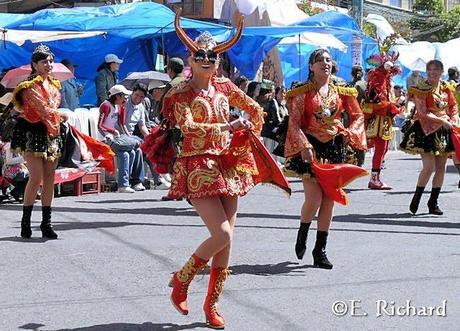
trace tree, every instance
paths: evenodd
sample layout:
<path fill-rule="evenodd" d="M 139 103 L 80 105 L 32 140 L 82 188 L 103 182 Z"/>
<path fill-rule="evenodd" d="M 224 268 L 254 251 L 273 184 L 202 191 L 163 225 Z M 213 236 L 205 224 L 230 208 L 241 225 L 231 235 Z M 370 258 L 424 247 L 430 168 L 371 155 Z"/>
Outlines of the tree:
<path fill-rule="evenodd" d="M 415 4 L 413 6 L 413 11 L 417 13 L 420 13 L 426 15 L 438 15 L 444 11 L 444 8 L 442 0 L 416 0 Z"/>
<path fill-rule="evenodd" d="M 417 0 L 412 8 L 416 16 L 409 21 L 409 24 L 412 31 L 412 40 L 417 41 L 425 40 L 435 42 L 444 42 L 449 40 L 458 35 L 460 19 L 460 8 L 456 7 L 448 12 L 445 12 L 442 0 Z"/>

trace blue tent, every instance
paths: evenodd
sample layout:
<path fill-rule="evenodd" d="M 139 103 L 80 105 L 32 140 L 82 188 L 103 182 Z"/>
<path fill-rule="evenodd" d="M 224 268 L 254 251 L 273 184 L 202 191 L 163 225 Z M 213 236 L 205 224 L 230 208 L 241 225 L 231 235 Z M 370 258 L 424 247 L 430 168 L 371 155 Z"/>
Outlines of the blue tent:
<path fill-rule="evenodd" d="M 333 11 L 328 11 L 310 17 L 296 24 L 298 26 L 310 27 L 312 32 L 327 31 L 348 46 L 346 53 L 333 48 L 329 50 L 333 59 L 337 62 L 339 71 L 339 76 L 347 80 L 351 80 L 352 54 L 352 45 L 355 37 L 361 39 L 362 63 L 364 67 L 366 58 L 378 51 L 377 44 L 375 40 L 364 35 L 354 19 L 347 15 Z M 278 49 L 280 53 L 282 64 L 282 68 L 285 80 L 285 83 L 288 88 L 293 81 L 303 81 L 307 79 L 308 73 L 308 60 L 311 53 L 317 46 L 305 44 L 291 44 L 289 45 L 279 45 Z"/>

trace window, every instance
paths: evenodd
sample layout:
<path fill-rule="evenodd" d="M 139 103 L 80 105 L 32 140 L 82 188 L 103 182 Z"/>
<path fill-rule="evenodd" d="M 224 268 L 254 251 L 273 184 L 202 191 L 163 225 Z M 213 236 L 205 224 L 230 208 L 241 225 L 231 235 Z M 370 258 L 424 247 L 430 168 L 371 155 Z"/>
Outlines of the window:
<path fill-rule="evenodd" d="M 403 1 L 399 0 L 390 0 L 390 6 L 401 8 L 402 3 L 401 2 Z"/>
<path fill-rule="evenodd" d="M 167 4 L 170 5 L 178 6 L 182 7 L 182 14 L 188 16 L 200 16 L 203 14 L 204 10 L 204 0 L 167 0 Z"/>

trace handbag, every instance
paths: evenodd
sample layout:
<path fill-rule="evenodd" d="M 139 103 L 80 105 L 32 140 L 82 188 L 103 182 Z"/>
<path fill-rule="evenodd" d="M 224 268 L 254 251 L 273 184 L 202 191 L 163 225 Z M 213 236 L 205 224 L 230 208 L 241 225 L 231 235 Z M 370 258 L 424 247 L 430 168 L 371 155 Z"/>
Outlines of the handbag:
<path fill-rule="evenodd" d="M 139 140 L 134 137 L 124 134 L 117 136 L 112 140 L 108 143 L 113 151 L 116 153 L 121 152 L 128 152 L 136 148 L 138 148 L 140 144 Z"/>

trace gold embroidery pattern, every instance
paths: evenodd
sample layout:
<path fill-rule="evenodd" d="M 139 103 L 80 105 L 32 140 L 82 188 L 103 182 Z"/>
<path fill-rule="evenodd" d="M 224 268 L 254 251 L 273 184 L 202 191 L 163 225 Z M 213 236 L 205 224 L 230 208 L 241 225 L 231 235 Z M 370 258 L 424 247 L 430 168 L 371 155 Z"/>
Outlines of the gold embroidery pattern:
<path fill-rule="evenodd" d="M 197 273 L 205 267 L 206 263 L 200 263 L 202 264 L 197 263 L 195 267 L 195 261 L 193 257 L 190 257 L 190 258 L 186 263 L 181 270 L 176 273 L 176 277 L 181 283 L 185 283 L 184 285 L 183 291 L 187 291 L 188 289 L 188 284 Z"/>
<path fill-rule="evenodd" d="M 203 148 L 204 148 L 205 144 L 205 139 L 203 138 L 191 138 L 191 145 L 193 149 L 197 149 L 199 150 Z"/>
<path fill-rule="evenodd" d="M 223 290 L 224 283 L 228 277 L 230 273 L 228 268 L 223 268 L 225 269 L 220 270 L 215 284 L 212 293 L 211 299 L 209 304 L 212 311 L 216 313 L 217 311 L 217 303 L 221 294 Z"/>
<path fill-rule="evenodd" d="M 393 121 L 391 117 L 386 116 L 380 118 L 380 125 L 379 136 L 384 140 L 391 140 L 393 137 L 393 131 L 392 124 L 393 126 Z"/>
<path fill-rule="evenodd" d="M 194 121 L 200 123 L 208 122 L 212 122 L 212 111 L 211 106 L 210 106 L 208 101 L 204 98 L 199 96 L 197 96 L 193 101 L 190 106 L 190 108 Z"/>
<path fill-rule="evenodd" d="M 210 170 L 200 169 L 202 168 L 195 169 L 189 173 L 187 180 L 187 185 L 189 190 L 194 193 L 202 190 L 204 186 L 208 186 L 212 184 L 220 174 L 216 161 L 212 160 L 208 160 L 207 165 Z"/>
<path fill-rule="evenodd" d="M 227 97 L 224 95 L 219 93 L 218 95 L 217 93 L 214 99 L 214 108 L 216 112 L 216 119 L 218 123 L 224 123 L 228 121 L 229 115 L 229 103 Z"/>
<path fill-rule="evenodd" d="M 177 187 L 179 185 L 178 180 L 178 178 L 182 178 L 182 177 L 186 176 L 186 169 L 180 160 L 179 160 L 175 162 L 173 166 L 173 174 L 174 174 L 172 178 L 172 186 L 173 186 Z"/>
<path fill-rule="evenodd" d="M 230 169 L 225 172 L 225 174 L 226 182 L 228 191 L 230 195 L 235 195 L 239 193 L 240 191 L 241 184 L 241 180 L 237 173 L 235 169 Z"/>

